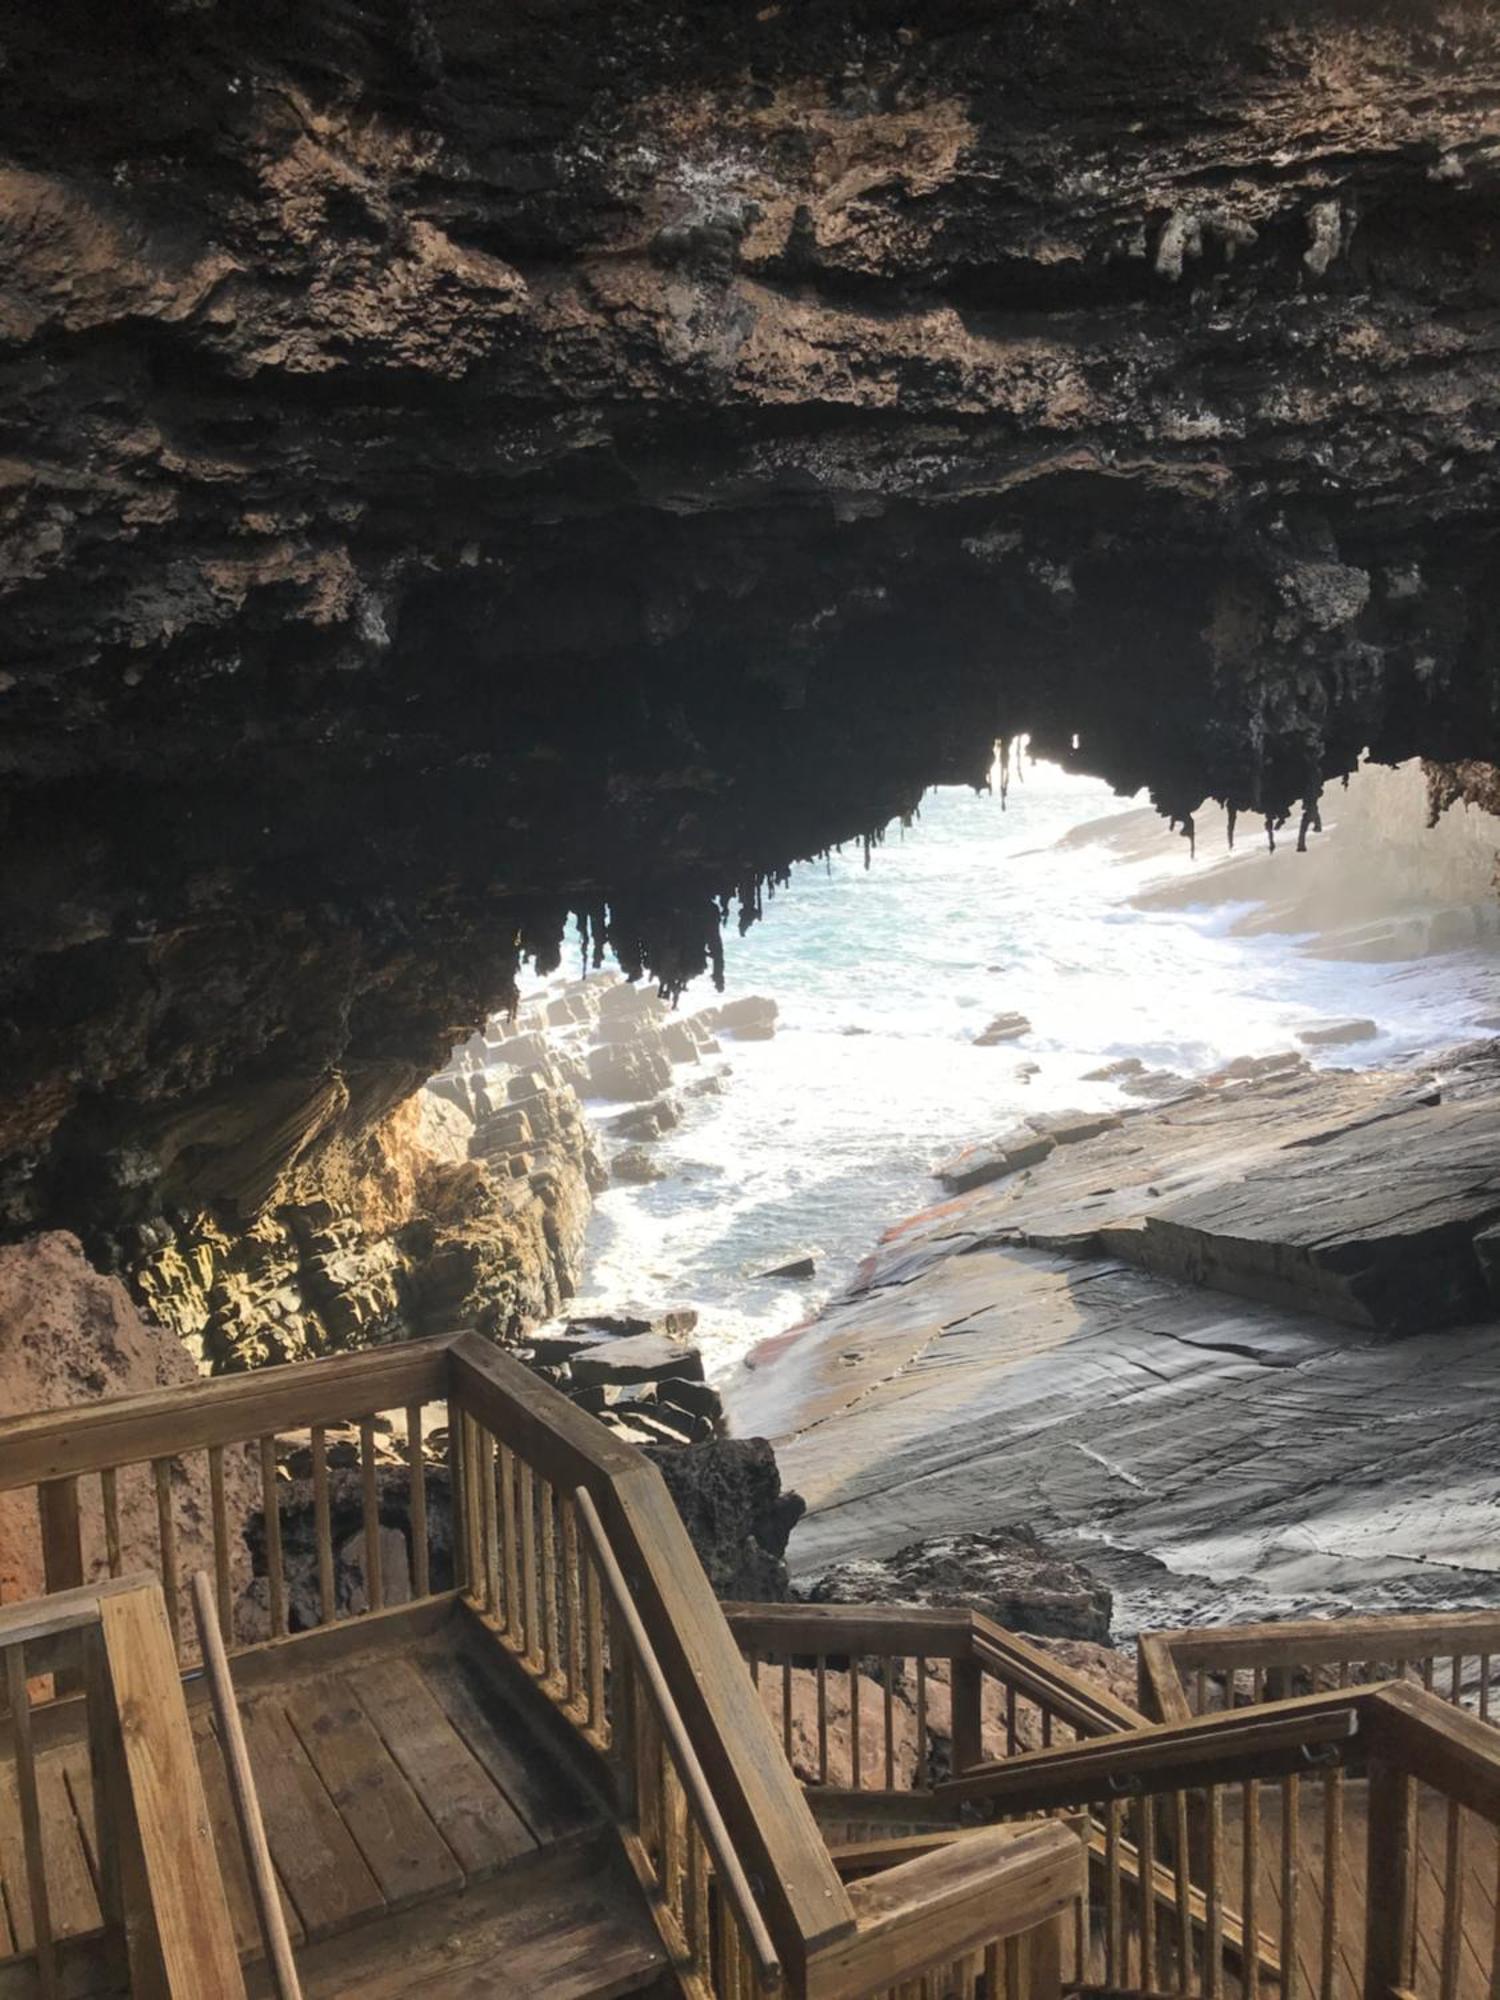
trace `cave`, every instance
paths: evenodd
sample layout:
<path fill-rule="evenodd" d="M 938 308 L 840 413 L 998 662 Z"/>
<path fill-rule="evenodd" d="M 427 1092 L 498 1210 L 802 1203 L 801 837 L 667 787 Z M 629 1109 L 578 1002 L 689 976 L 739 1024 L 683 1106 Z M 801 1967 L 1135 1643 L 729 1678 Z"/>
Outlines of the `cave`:
<path fill-rule="evenodd" d="M 591 948 L 674 993 L 707 968 L 794 859 L 879 835 L 938 782 L 983 781 L 995 740 L 1020 736 L 1187 821 L 1209 799 L 1274 832 L 1365 756 L 1482 771 L 1497 748 L 1494 631 L 1496 205 L 1486 122 L 1500 51 L 1487 7 L 1319 0 L 1211 11 L 1168 0 L 692 9 L 524 4 L 498 18 L 468 1 L 185 7 L 58 5 L 5 30 L 3 655 L 4 1043 L 0 1053 L 0 1211 L 8 1234 L 69 1228 L 104 1268 L 130 1264 L 158 1219 L 218 1207 L 242 1222 L 338 1166 L 581 914 Z"/>

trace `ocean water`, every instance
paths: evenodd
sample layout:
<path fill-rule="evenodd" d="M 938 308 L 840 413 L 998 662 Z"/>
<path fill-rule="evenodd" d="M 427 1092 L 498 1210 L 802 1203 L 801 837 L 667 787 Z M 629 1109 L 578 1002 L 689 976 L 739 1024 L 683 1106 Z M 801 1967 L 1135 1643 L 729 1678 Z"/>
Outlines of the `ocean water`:
<path fill-rule="evenodd" d="M 645 1187 L 612 1187 L 598 1200 L 578 1309 L 695 1304 L 709 1375 L 722 1382 L 757 1341 L 803 1321 L 848 1283 L 884 1228 L 943 1197 L 930 1169 L 942 1158 L 1034 1111 L 1140 1102 L 1083 1074 L 1123 1055 L 1186 1074 L 1206 1073 L 1232 1057 L 1288 1048 L 1298 1028 L 1333 1017 L 1368 1014 L 1383 1028 L 1379 1038 L 1316 1057 L 1346 1066 L 1399 1062 L 1474 1034 L 1476 1017 L 1500 1007 L 1500 955 L 1478 948 L 1396 965 L 1320 961 L 1283 936 L 1235 936 L 1233 904 L 1151 912 L 1130 907 L 1138 890 L 1196 867 L 1184 841 L 1110 839 L 1112 820 L 1130 806 L 1100 783 L 1037 763 L 1010 784 L 1008 798 L 948 788 L 931 793 L 910 830 L 893 830 L 867 866 L 857 849 L 799 868 L 746 938 L 729 940 L 725 997 L 764 992 L 778 999 L 782 1021 L 773 1041 L 724 1044 L 731 1072 L 723 1095 L 686 1096 L 684 1123 L 653 1149 L 668 1178 Z M 999 1011 L 1024 1012 L 1033 1028 L 1020 1042 L 978 1048 L 972 1039 Z M 805 1250 L 817 1257 L 816 1277 L 804 1282 L 770 1281 L 757 1274 Z M 716 1000 L 706 980 L 680 1002 L 687 1012 Z"/>

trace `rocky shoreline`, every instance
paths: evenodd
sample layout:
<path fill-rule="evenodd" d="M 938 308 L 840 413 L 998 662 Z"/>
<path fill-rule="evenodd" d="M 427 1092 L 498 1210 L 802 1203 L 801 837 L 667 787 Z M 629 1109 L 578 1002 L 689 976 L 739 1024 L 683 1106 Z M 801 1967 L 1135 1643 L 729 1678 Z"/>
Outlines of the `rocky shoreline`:
<path fill-rule="evenodd" d="M 808 1502 L 788 1552 L 795 1589 L 842 1564 L 886 1558 L 912 1540 L 1026 1527 L 1114 1590 L 1121 1629 L 1237 1617 L 1493 1603 L 1500 1599 L 1500 1513 L 1492 1475 L 1500 1439 L 1500 1301 L 1494 1247 L 1500 1227 L 1500 1042 L 1452 1050 L 1423 1071 L 1312 1071 L 1297 1054 L 1204 1078 L 1168 1102 L 984 1147 L 968 1191 L 888 1231 L 857 1286 L 807 1326 L 762 1347 L 725 1394 L 734 1427 L 771 1437 L 786 1478 Z"/>

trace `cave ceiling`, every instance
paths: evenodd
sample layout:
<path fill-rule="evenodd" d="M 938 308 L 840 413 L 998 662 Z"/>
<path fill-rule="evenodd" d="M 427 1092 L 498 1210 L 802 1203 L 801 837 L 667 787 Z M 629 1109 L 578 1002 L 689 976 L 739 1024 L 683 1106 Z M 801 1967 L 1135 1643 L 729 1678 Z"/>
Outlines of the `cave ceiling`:
<path fill-rule="evenodd" d="M 655 5 L 591 0 L 142 0 L 131 8 L 62 3 L 14 12 L 0 32 L 0 839 L 0 1218 L 9 1230 L 215 1198 L 254 1207 L 285 1163 L 369 1126 L 580 912 L 593 939 L 673 988 L 716 960 L 721 934 L 794 859 L 874 834 L 936 782 L 982 781 L 995 738 L 1019 735 L 1181 818 L 1210 796 L 1275 824 L 1368 754 L 1484 763 L 1500 749 L 1493 587 L 1500 306 L 1500 11 L 1486 1 L 1205 6 L 1198 0 Z"/>

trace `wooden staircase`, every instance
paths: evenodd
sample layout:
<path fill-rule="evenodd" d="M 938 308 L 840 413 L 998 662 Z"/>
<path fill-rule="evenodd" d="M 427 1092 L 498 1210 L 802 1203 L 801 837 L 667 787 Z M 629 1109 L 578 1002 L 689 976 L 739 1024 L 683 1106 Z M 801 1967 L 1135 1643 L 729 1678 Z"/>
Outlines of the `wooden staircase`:
<path fill-rule="evenodd" d="M 278 1992 L 262 1947 L 282 1909 L 308 2000 L 676 1994 L 683 2000 L 1057 2000 L 1063 1992 L 1247 2000 L 1492 2000 L 1500 1990 L 1500 1734 L 1489 1721 L 1500 1616 L 1322 1621 L 1144 1639 L 1140 1709 L 1087 1685 L 1014 1635 L 962 1610 L 717 1605 L 657 1469 L 513 1360 L 467 1334 L 0 1424 L 0 1492 L 31 1493 L 50 1594 L 0 1616 L 0 2000 L 224 2000 Z M 384 1412 L 406 1441 L 400 1488 L 406 1575 L 385 1577 L 372 1557 L 366 1604 L 351 1610 L 334 1591 L 327 1429 L 348 1422 L 358 1432 L 365 1549 L 391 1535 L 375 1435 Z M 264 1520 L 255 1584 L 272 1633 L 243 1634 L 224 1476 L 229 1452 L 259 1469 Z M 206 1655 L 184 1610 L 179 1536 L 205 1525 L 193 1491 L 209 1495 L 213 1579 L 197 1598 Z M 155 1574 L 122 1577 L 122 1496 L 153 1501 Z M 288 1512 L 276 1441 L 295 1432 L 311 1470 L 307 1511 Z M 312 1527 L 317 1591 L 288 1575 L 289 1548 Z M 261 1800 L 265 1851 L 257 1849 L 246 1794 Z M 226 1700 L 216 1634 L 233 1658 Z"/>

